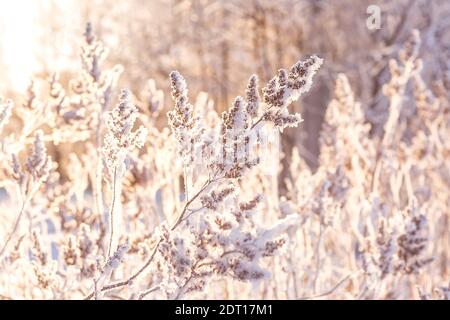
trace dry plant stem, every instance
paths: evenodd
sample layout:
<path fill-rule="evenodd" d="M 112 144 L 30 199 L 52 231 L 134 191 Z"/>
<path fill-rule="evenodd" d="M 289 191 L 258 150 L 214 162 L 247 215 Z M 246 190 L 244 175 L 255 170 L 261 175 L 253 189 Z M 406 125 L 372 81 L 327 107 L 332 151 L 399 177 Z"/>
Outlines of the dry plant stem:
<path fill-rule="evenodd" d="M 93 280 L 94 284 L 94 299 L 97 300 L 99 299 L 99 294 L 97 284 L 97 280 L 95 279 Z"/>
<path fill-rule="evenodd" d="M 298 296 L 298 294 L 297 281 L 296 282 L 297 276 L 295 270 L 294 270 L 291 272 L 293 285 L 294 292 L 296 299 Z"/>
<path fill-rule="evenodd" d="M 186 214 L 188 211 L 191 204 L 214 182 L 218 180 L 216 177 L 217 173 L 216 171 L 211 179 L 211 174 L 199 190 L 190 199 L 186 195 L 186 202 L 184 207 L 174 224 L 171 228 L 171 231 L 175 230 L 186 218 Z M 118 288 L 124 286 L 130 285 L 134 279 L 140 275 L 152 262 L 162 240 L 163 239 L 159 239 L 155 245 L 152 253 L 145 263 L 136 273 L 126 280 L 102 287 L 101 290 L 102 291 Z M 251 130 L 255 129 L 258 130 L 259 124 L 263 122 L 269 114 L 269 110 L 273 107 L 271 106 L 266 109 L 261 117 L 254 123 L 250 129 Z M 176 299 L 177 299 L 184 293 L 184 289 L 190 281 L 194 274 L 195 268 L 198 265 L 194 265 L 191 275 L 177 294 Z M 113 213 L 115 199 L 113 198 L 111 209 L 111 222 Z M 116 168 L 114 168 L 114 185 L 113 190 L 115 194 Z M 95 292 L 91 292 L 85 299 L 91 299 Z M 108 257 L 110 252 L 111 248 L 112 237 L 111 237 L 108 252 Z M 199 210 L 193 210 L 188 216 L 198 211 Z M 187 177 L 185 169 L 185 178 L 185 182 Z M 111 235 L 113 234 L 111 227 Z"/>
<path fill-rule="evenodd" d="M 190 276 L 186 281 L 182 287 L 180 288 L 179 289 L 177 294 L 174 299 L 175 300 L 179 300 L 184 293 L 184 291 L 188 284 L 189 284 L 193 277 L 193 271 Z"/>
<path fill-rule="evenodd" d="M 18 153 L 24 149 L 28 143 L 31 143 L 35 140 L 28 137 L 42 124 L 40 123 L 36 124 L 34 119 L 32 118 L 29 122 L 25 122 L 22 132 L 16 143 L 14 145 L 14 149 L 16 153 Z"/>
<path fill-rule="evenodd" d="M 368 284 L 364 284 L 364 288 L 363 289 L 358 295 L 356 298 L 356 300 L 361 300 L 365 295 L 368 291 L 369 289 L 367 285 Z"/>
<path fill-rule="evenodd" d="M 96 135 L 95 139 L 96 147 L 96 153 L 97 157 L 96 162 L 96 166 L 94 174 L 93 189 L 93 195 L 95 200 L 97 211 L 98 216 L 100 220 L 102 220 L 104 207 L 103 206 L 102 180 L 102 157 L 101 153 L 102 143 L 101 134 L 103 126 L 102 125 L 102 120 L 100 115 L 99 118 L 99 124 L 96 130 Z"/>
<path fill-rule="evenodd" d="M 349 274 L 336 284 L 334 287 L 327 291 L 323 293 L 316 295 L 299 298 L 299 300 L 305 300 L 317 298 L 323 297 L 331 294 L 337 289 L 350 278 L 351 274 Z"/>
<path fill-rule="evenodd" d="M 388 119 L 386 123 L 383 137 L 378 147 L 376 158 L 374 171 L 372 175 L 372 179 L 371 186 L 372 192 L 378 192 L 378 185 L 380 177 L 382 166 L 382 159 L 384 152 L 384 148 L 389 148 L 389 147 L 393 140 L 393 137 L 395 133 L 395 129 L 400 115 L 401 97 L 397 96 L 393 96 L 389 109 L 389 114 Z"/>
<path fill-rule="evenodd" d="M 251 127 L 251 129 L 255 128 L 257 125 L 263 121 L 263 116 L 257 120 Z"/>
<path fill-rule="evenodd" d="M 118 282 L 102 287 L 101 291 L 105 291 L 110 290 L 129 285 L 149 266 L 153 259 L 156 253 L 158 248 L 161 241 L 160 239 L 155 245 L 151 255 L 149 257 L 143 266 L 134 274 L 127 279 L 122 281 Z M 89 300 L 90 299 L 94 296 L 95 292 L 91 292 L 85 299 L 85 300 Z"/>
<path fill-rule="evenodd" d="M 191 273 L 189 277 L 185 282 L 179 289 L 177 294 L 174 299 L 174 300 L 178 300 L 179 299 L 183 296 L 185 288 L 186 288 L 193 278 L 195 274 L 196 270 L 204 266 L 208 266 L 215 265 L 218 263 L 214 261 L 211 261 L 200 263 L 201 261 L 200 260 L 196 262 L 192 268 Z M 221 258 L 228 255 L 233 254 L 240 254 L 244 256 L 246 255 L 242 252 L 237 250 L 232 250 L 222 253 Z"/>
<path fill-rule="evenodd" d="M 156 291 L 160 289 L 160 287 L 158 286 L 154 286 L 156 287 L 153 287 L 143 292 L 139 295 L 138 300 L 142 300 L 144 297 L 151 293 Z"/>
<path fill-rule="evenodd" d="M 132 281 L 138 277 L 151 263 L 159 247 L 161 240 L 158 240 L 153 249 L 152 253 L 144 264 L 137 272 L 127 279 L 116 283 L 104 286 L 100 291 L 105 291 L 121 287 L 126 286 L 132 283 Z M 203 191 L 208 187 L 210 183 L 211 183 L 217 180 L 213 179 L 208 179 L 203 185 L 199 191 L 186 203 L 182 211 L 173 227 L 171 228 L 172 232 L 183 220 L 183 218 L 188 209 L 189 205 L 200 196 Z M 89 300 L 94 296 L 95 292 L 92 292 L 84 299 Z"/>
<path fill-rule="evenodd" d="M 30 198 L 26 197 L 25 198 L 22 203 L 22 205 L 19 213 L 16 219 L 12 230 L 6 240 L 0 252 L 0 258 L 2 257 L 7 248 L 8 244 L 9 244 L 18 228 L 19 224 L 28 203 L 29 199 Z"/>
<path fill-rule="evenodd" d="M 205 263 L 204 264 L 198 265 L 199 261 L 197 263 L 196 262 L 192 268 L 191 273 L 189 277 L 185 282 L 179 289 L 177 294 L 174 299 L 175 300 L 176 300 L 180 299 L 183 294 L 185 289 L 192 279 L 194 275 L 194 273 L 197 267 L 200 267 L 204 265 L 209 265 Z"/>
<path fill-rule="evenodd" d="M 319 235 L 316 248 L 316 268 L 315 275 L 313 281 L 313 287 L 315 293 L 317 290 L 317 281 L 319 276 L 320 268 L 320 248 L 323 236 L 323 226 L 322 221 L 320 221 L 319 230 Z"/>
<path fill-rule="evenodd" d="M 214 180 L 208 179 L 202 186 L 198 192 L 189 200 L 186 203 L 181 213 L 178 217 L 175 223 L 171 229 L 172 231 L 182 222 L 185 215 L 191 203 L 199 197 L 200 195 Z"/>
<path fill-rule="evenodd" d="M 190 216 L 203 209 L 204 209 L 203 205 L 202 207 L 194 209 L 189 209 L 190 212 L 187 215 L 185 214 L 184 218 L 181 219 L 181 222 L 186 221 Z"/>
<path fill-rule="evenodd" d="M 97 160 L 96 169 L 94 177 L 95 181 L 93 182 L 94 186 L 93 190 L 94 194 L 94 198 L 96 203 L 97 212 L 99 219 L 102 219 L 103 213 L 103 207 L 102 186 L 102 169 L 101 156 L 98 152 L 97 156 Z"/>
<path fill-rule="evenodd" d="M 392 98 L 389 110 L 389 114 L 388 119 L 385 125 L 385 130 L 382 142 L 382 147 L 388 147 L 393 141 L 397 126 L 398 120 L 400 116 L 401 107 L 402 99 L 401 95 L 396 95 Z"/>
<path fill-rule="evenodd" d="M 264 119 L 266 115 L 266 113 L 267 115 L 270 109 L 271 111 L 272 106 L 268 107 L 260 118 L 255 122 L 253 124 L 250 129 L 251 130 L 252 130 L 259 124 L 263 121 L 264 121 Z"/>
<path fill-rule="evenodd" d="M 412 185 L 410 173 L 410 168 L 411 164 L 409 163 L 407 163 L 403 169 L 404 173 L 405 184 L 408 196 L 408 199 L 411 200 L 414 198 L 414 191 Z"/>
<path fill-rule="evenodd" d="M 114 235 L 114 214 L 116 198 L 116 191 L 117 169 L 114 169 L 112 190 L 113 196 L 110 211 L 109 217 L 110 223 L 110 235 L 109 240 L 107 257 L 110 257 L 112 244 Z"/>
<path fill-rule="evenodd" d="M 102 219 L 103 214 L 102 179 L 102 168 L 101 153 L 102 143 L 101 134 L 103 126 L 102 125 L 102 120 L 99 116 L 99 124 L 96 131 L 97 160 L 96 167 L 94 187 L 93 189 L 95 201 L 96 201 L 97 213 L 99 215 L 99 219 Z"/>
<path fill-rule="evenodd" d="M 190 199 L 186 203 L 182 211 L 176 220 L 175 224 L 171 228 L 172 231 L 176 229 L 185 218 L 186 213 L 190 205 L 208 188 L 210 184 L 220 179 L 216 178 L 217 172 L 213 175 L 213 178 L 209 177 L 202 186 L 196 194 Z M 126 280 L 118 282 L 117 283 L 105 286 L 100 290 L 103 291 L 109 290 L 128 285 L 144 271 L 151 263 L 158 249 L 161 239 L 156 244 L 154 248 L 152 253 L 149 258 L 141 268 L 134 274 Z M 263 114 L 253 125 L 250 129 L 253 129 L 260 123 L 265 119 Z M 94 292 L 92 292 L 84 299 L 90 299 L 94 296 Z M 114 199 L 111 208 L 113 210 Z M 108 257 L 109 255 L 110 248 L 108 251 Z M 115 179 L 115 171 L 114 173 L 114 181 Z M 266 111 L 267 111 L 271 108 L 269 107 Z M 198 211 L 196 209 L 193 213 Z"/>

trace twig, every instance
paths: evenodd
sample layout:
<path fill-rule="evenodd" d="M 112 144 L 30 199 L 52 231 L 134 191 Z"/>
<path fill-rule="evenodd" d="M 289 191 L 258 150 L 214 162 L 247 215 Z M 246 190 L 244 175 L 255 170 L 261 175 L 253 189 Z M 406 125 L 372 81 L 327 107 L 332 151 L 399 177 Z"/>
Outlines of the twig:
<path fill-rule="evenodd" d="M 138 299 L 138 300 L 142 300 L 144 297 L 151 293 L 156 291 L 160 289 L 160 286 L 158 285 L 156 286 L 151 288 L 139 294 Z"/>
<path fill-rule="evenodd" d="M 109 242 L 108 246 L 107 257 L 110 257 L 111 250 L 114 233 L 114 219 L 113 221 L 114 216 L 114 212 L 116 197 L 116 176 L 117 168 L 114 169 L 113 178 L 113 196 L 111 205 L 109 219 L 110 217 L 110 235 Z"/>
<path fill-rule="evenodd" d="M 216 180 L 210 180 L 212 179 L 208 178 L 197 193 L 188 201 L 186 203 L 182 211 L 178 217 L 175 223 L 171 229 L 173 231 L 183 220 L 184 216 L 186 213 L 188 208 L 200 195 L 210 184 L 211 183 Z"/>
<path fill-rule="evenodd" d="M 299 300 L 305 300 L 317 298 L 329 295 L 331 294 L 344 283 L 350 278 L 351 274 L 349 274 L 335 285 L 334 287 L 327 291 L 323 293 L 316 295 L 299 298 Z"/>
<path fill-rule="evenodd" d="M 262 116 L 254 123 L 253 124 L 250 129 L 251 130 L 253 130 L 257 125 L 263 121 L 265 117 L 268 113 L 268 111 L 273 107 L 271 106 L 267 108 L 264 112 Z"/>
<path fill-rule="evenodd" d="M 160 239 L 156 244 L 151 254 L 143 266 L 135 273 L 127 279 L 119 282 L 102 287 L 101 291 L 106 291 L 125 286 L 130 285 L 133 281 L 135 279 L 149 266 L 153 259 L 156 253 L 158 248 L 161 241 Z M 90 299 L 94 296 L 94 292 L 91 292 L 85 299 L 85 300 L 89 300 Z"/>
<path fill-rule="evenodd" d="M 25 197 L 25 199 L 23 200 L 21 208 L 19 213 L 15 221 L 13 228 L 11 232 L 5 241 L 5 242 L 0 252 L 0 257 L 2 257 L 2 256 L 6 250 L 8 245 L 9 244 L 18 228 L 21 217 L 22 217 L 29 199 L 29 197 Z"/>
<path fill-rule="evenodd" d="M 127 279 L 123 281 L 117 282 L 113 284 L 107 285 L 102 288 L 101 291 L 105 291 L 129 285 L 150 265 L 157 251 L 162 240 L 160 238 L 153 249 L 152 253 L 142 267 L 134 274 Z M 208 179 L 201 188 L 185 205 L 175 224 L 171 229 L 173 231 L 182 221 L 184 215 L 187 211 L 190 204 L 201 195 L 202 192 L 208 187 L 210 183 L 218 180 L 209 178 Z M 89 300 L 94 296 L 94 292 L 91 292 L 84 300 Z"/>
<path fill-rule="evenodd" d="M 94 299 L 97 300 L 99 299 L 99 294 L 97 284 L 97 280 L 95 279 L 93 280 L 94 284 Z"/>
<path fill-rule="evenodd" d="M 315 275 L 313 280 L 313 284 L 314 292 L 316 292 L 317 281 L 319 276 L 320 268 L 320 248 L 323 235 L 323 225 L 321 219 L 323 218 L 320 218 L 319 225 L 319 234 L 316 249 L 316 266 Z"/>

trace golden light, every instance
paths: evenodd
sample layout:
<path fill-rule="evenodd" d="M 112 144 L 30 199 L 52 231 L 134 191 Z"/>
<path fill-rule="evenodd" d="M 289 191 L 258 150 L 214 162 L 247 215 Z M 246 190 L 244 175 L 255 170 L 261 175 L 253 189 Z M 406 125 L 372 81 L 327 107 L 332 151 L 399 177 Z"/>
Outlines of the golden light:
<path fill-rule="evenodd" d="M 3 59 L 2 82 L 7 82 L 0 85 L 3 88 L 12 88 L 15 90 L 23 90 L 28 84 L 32 74 L 36 71 L 38 66 L 34 52 L 36 45 L 36 27 L 35 20 L 39 1 L 4 1 L 0 2 L 0 40 L 1 38 L 0 51 Z"/>

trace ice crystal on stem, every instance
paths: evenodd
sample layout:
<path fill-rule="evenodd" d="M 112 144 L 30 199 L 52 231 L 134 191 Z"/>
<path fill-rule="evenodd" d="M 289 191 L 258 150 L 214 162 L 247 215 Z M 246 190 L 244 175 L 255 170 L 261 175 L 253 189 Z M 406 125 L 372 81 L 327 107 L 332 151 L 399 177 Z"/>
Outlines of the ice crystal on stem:
<path fill-rule="evenodd" d="M 266 277 L 269 273 L 261 267 L 261 258 L 274 255 L 286 242 L 281 236 L 287 228 L 297 221 L 295 215 L 289 215 L 269 229 L 259 228 L 251 218 L 261 199 L 260 195 L 247 202 L 240 202 L 237 181 L 253 168 L 258 166 L 260 159 L 250 159 L 250 138 L 256 132 L 260 134 L 265 121 L 273 122 L 280 130 L 298 120 L 298 115 L 291 116 L 287 110 L 288 105 L 309 89 L 314 74 L 322 62 L 318 57 L 312 57 L 294 65 L 289 74 L 284 70 L 280 70 L 277 76 L 269 82 L 264 91 L 265 110 L 259 111 L 259 97 L 256 75 L 250 78 L 246 93 L 246 100 L 238 95 L 229 110 L 222 113 L 221 121 L 215 131 L 199 130 L 193 107 L 187 100 L 186 83 L 178 72 L 171 72 L 172 97 L 175 103 L 175 109 L 167 114 L 185 164 L 192 160 L 192 149 L 198 138 L 216 141 L 215 150 L 206 154 L 212 159 L 205 159 L 207 178 L 205 182 L 186 204 L 172 228 L 162 225 L 159 229 L 159 241 L 157 246 L 160 272 L 164 276 L 160 289 L 172 298 L 181 298 L 188 292 L 201 290 L 206 284 L 207 277 L 227 275 L 237 280 L 254 282 Z M 189 205 L 196 203 L 199 208 L 193 209 Z M 255 120 L 252 125 L 249 120 Z"/>
<path fill-rule="evenodd" d="M 178 142 L 178 150 L 185 164 L 195 161 L 194 160 L 193 150 L 195 141 L 197 138 L 198 133 L 197 129 L 198 119 L 194 114 L 194 110 L 193 105 L 188 102 L 188 91 L 186 83 L 184 79 L 179 72 L 175 71 L 170 73 L 170 79 L 172 91 L 171 93 L 175 104 L 174 110 L 167 113 L 169 123 Z"/>
<path fill-rule="evenodd" d="M 145 141 L 147 134 L 147 130 L 144 126 L 140 126 L 136 131 L 132 131 L 136 120 L 138 116 L 138 110 L 131 101 L 130 92 L 125 88 L 121 93 L 119 99 L 120 101 L 116 108 L 109 112 L 106 119 L 107 132 L 104 139 L 104 146 L 103 148 L 104 156 L 110 177 L 123 175 L 125 167 L 125 159 L 128 153 L 135 148 L 141 148 Z"/>
<path fill-rule="evenodd" d="M 40 187 L 48 178 L 53 167 L 51 157 L 47 155 L 47 151 L 43 139 L 43 132 L 40 130 L 36 132 L 31 153 L 27 158 L 25 168 L 20 165 L 18 158 L 14 153 L 12 156 L 11 175 L 18 185 L 19 195 L 21 202 L 21 208 L 14 223 L 12 230 L 5 241 L 0 252 L 0 257 L 2 256 L 18 228 L 20 223 L 21 218 L 33 196 L 37 193 Z"/>
<path fill-rule="evenodd" d="M 16 155 L 12 155 L 12 169 L 13 175 L 20 187 L 21 194 L 24 198 L 31 197 L 35 194 L 40 186 L 48 177 L 53 166 L 50 156 L 47 155 L 47 151 L 43 139 L 43 132 L 40 130 L 36 131 L 31 153 L 27 158 L 25 166 L 25 173 L 23 170 Z"/>
<path fill-rule="evenodd" d="M 119 103 L 108 115 L 106 121 L 107 132 L 104 139 L 103 153 L 105 162 L 107 167 L 112 188 L 112 197 L 109 220 L 110 218 L 110 238 L 108 248 L 108 255 L 109 257 L 115 239 L 114 235 L 115 223 L 119 223 L 121 217 L 114 217 L 119 214 L 117 209 L 116 201 L 120 201 L 122 179 L 125 172 L 125 161 L 127 154 L 136 148 L 141 148 L 145 141 L 147 134 L 147 129 L 141 125 L 136 131 L 132 131 L 136 120 L 138 116 L 138 110 L 131 101 L 130 92 L 125 88 L 121 93 L 119 99 Z"/>
<path fill-rule="evenodd" d="M 132 299 L 136 298 L 281 299 L 317 298 L 346 299 L 373 299 L 450 298 L 448 283 L 450 238 L 449 191 L 450 119 L 449 114 L 450 82 L 444 16 L 449 14 L 447 1 L 433 1 L 431 10 L 419 10 L 427 1 L 403 1 L 386 9 L 394 25 L 372 35 L 384 41 L 345 41 L 334 23 L 320 23 L 333 10 L 332 19 L 347 18 L 349 6 L 342 10 L 341 1 L 323 1 L 320 10 L 305 10 L 313 15 L 299 32 L 290 32 L 294 25 L 285 21 L 303 6 L 290 6 L 290 0 L 275 8 L 270 1 L 258 0 L 229 7 L 193 5 L 176 6 L 177 19 L 188 29 L 193 12 L 195 31 L 181 34 L 196 39 L 161 39 L 160 32 L 179 38 L 180 32 L 166 32 L 169 26 L 140 28 L 140 21 L 161 23 L 138 14 L 126 29 L 114 30 L 117 25 L 95 20 L 112 45 L 130 45 L 144 56 L 113 48 L 113 60 L 125 62 L 129 72 L 123 81 L 134 90 L 144 89 L 136 103 L 130 92 L 122 92 L 118 106 L 112 105 L 122 67 L 106 68 L 108 50 L 94 34 L 92 25 L 88 23 L 82 42 L 80 71 L 72 77 L 72 70 L 60 70 L 49 78 L 47 68 L 34 76 L 20 103 L 0 102 L 0 202 L 0 298 L 23 299 Z M 291 59 L 298 49 L 305 52 L 317 48 L 332 60 L 308 106 L 308 128 L 280 138 L 280 131 L 301 122 L 300 115 L 287 108 L 310 88 L 322 60 L 314 55 L 277 72 L 273 78 L 267 76 L 277 63 Z M 168 115 L 170 127 L 165 126 L 163 90 L 159 90 L 158 78 L 175 62 L 196 82 L 188 93 L 186 82 L 177 71 L 169 74 L 174 106 Z M 249 25 L 251 42 L 238 47 L 229 45 L 241 33 Z M 287 48 L 290 39 L 271 35 L 291 33 L 305 45 Z M 414 30 L 404 46 L 400 43 L 412 25 L 421 29 L 424 45 L 421 49 L 419 33 Z M 253 74 L 244 86 L 243 72 L 252 68 L 260 72 L 265 82 Z M 233 89 L 242 84 L 240 96 L 230 100 Z M 145 129 L 137 129 L 141 123 L 151 130 L 143 147 Z M 53 171 L 48 154 L 54 154 L 58 169 Z M 173 53 L 182 55 L 190 61 L 172 61 Z M 16 99 L 17 93 L 7 87 L 5 94 Z M 133 10 L 142 0 L 120 8 Z M 329 92 L 333 96 L 322 119 Z M 111 36 L 109 31 L 128 33 Z"/>
<path fill-rule="evenodd" d="M 422 213 L 420 213 L 415 200 L 413 200 L 413 203 L 408 206 L 404 213 L 406 215 L 406 219 L 403 232 L 397 239 L 398 245 L 398 252 L 399 264 L 397 268 L 407 274 L 413 273 L 417 273 L 426 265 L 430 263 L 433 259 L 425 256 L 428 242 L 428 229 L 426 216 Z"/>
<path fill-rule="evenodd" d="M 105 282 L 109 280 L 113 272 L 123 263 L 125 255 L 129 249 L 129 245 L 125 243 L 126 244 L 119 245 L 117 249 L 107 260 L 99 276 L 95 281 L 95 285 L 97 289 L 95 293 L 96 295 L 95 299 L 100 299 L 102 295 L 99 289 L 100 289 L 104 286 Z"/>
<path fill-rule="evenodd" d="M 246 91 L 246 103 L 247 101 L 246 110 L 247 112 L 251 118 L 255 118 L 258 116 L 259 110 L 260 99 L 259 92 L 258 83 L 258 79 L 257 75 L 252 75 L 249 80 L 248 83 Z"/>
<path fill-rule="evenodd" d="M 264 113 L 264 120 L 271 122 L 282 131 L 286 127 L 296 127 L 302 119 L 299 113 L 290 114 L 287 108 L 291 103 L 297 101 L 302 94 L 310 90 L 312 83 L 312 79 L 317 71 L 323 63 L 323 59 L 316 56 L 312 56 L 302 61 L 299 61 L 291 67 L 289 73 L 284 69 L 280 69 L 275 77 L 271 79 L 263 89 L 263 100 L 267 107 Z"/>

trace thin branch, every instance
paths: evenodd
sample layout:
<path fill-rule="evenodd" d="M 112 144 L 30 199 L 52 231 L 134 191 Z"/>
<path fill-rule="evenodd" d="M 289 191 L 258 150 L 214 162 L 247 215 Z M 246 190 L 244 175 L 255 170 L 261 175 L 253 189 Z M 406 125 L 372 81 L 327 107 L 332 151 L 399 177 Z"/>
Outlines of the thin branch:
<path fill-rule="evenodd" d="M 158 285 L 156 286 L 151 288 L 139 294 L 139 295 L 138 299 L 141 300 L 146 296 L 151 293 L 156 291 L 160 289 L 160 286 Z"/>
<path fill-rule="evenodd" d="M 29 200 L 29 197 L 25 197 L 25 199 L 23 200 L 21 208 L 19 213 L 16 219 L 12 230 L 6 240 L 0 252 L 0 257 L 2 257 L 2 256 L 6 250 L 8 245 L 9 244 L 18 228 L 19 224 Z"/>
<path fill-rule="evenodd" d="M 97 280 L 95 279 L 93 280 L 94 284 L 94 299 L 97 300 L 99 299 L 99 294 L 97 284 Z"/>
<path fill-rule="evenodd" d="M 349 274 L 335 285 L 334 287 L 327 291 L 323 293 L 316 295 L 299 298 L 299 300 L 305 300 L 317 298 L 329 295 L 331 294 L 337 289 L 350 278 L 351 274 Z"/>
<path fill-rule="evenodd" d="M 135 273 L 127 279 L 122 281 L 118 282 L 102 287 L 101 291 L 106 291 L 110 290 L 129 285 L 149 266 L 153 259 L 161 242 L 161 240 L 159 240 L 156 244 L 152 252 L 152 253 L 142 267 Z M 93 297 L 95 293 L 91 292 L 86 298 L 85 296 L 85 300 L 89 300 Z"/>
<path fill-rule="evenodd" d="M 212 179 L 208 178 L 197 193 L 188 201 L 186 203 L 182 211 L 176 220 L 176 221 L 172 228 L 171 227 L 172 232 L 183 220 L 184 216 L 186 213 L 190 204 L 195 201 L 208 186 L 215 180 L 210 180 Z"/>
<path fill-rule="evenodd" d="M 153 249 L 152 253 L 142 267 L 134 274 L 127 279 L 123 281 L 117 282 L 113 284 L 107 285 L 102 288 L 101 291 L 105 291 L 129 285 L 150 265 L 157 251 L 162 240 L 160 238 Z M 190 204 L 199 197 L 204 190 L 208 187 L 210 183 L 218 180 L 209 178 L 208 179 L 201 188 L 185 205 L 175 224 L 171 229 L 172 231 L 181 223 L 184 216 L 187 211 Z M 93 297 L 95 293 L 91 292 L 84 300 L 88 300 Z"/>
<path fill-rule="evenodd" d="M 109 242 L 108 246 L 107 257 L 110 257 L 111 250 L 114 233 L 114 213 L 116 197 L 116 186 L 117 172 L 117 168 L 114 169 L 113 178 L 113 186 L 112 188 L 113 196 L 110 211 L 109 220 L 110 218 L 110 235 Z"/>
<path fill-rule="evenodd" d="M 319 232 L 317 244 L 315 252 L 316 254 L 316 268 L 314 277 L 313 282 L 313 286 L 314 292 L 316 292 L 317 282 L 319 276 L 320 268 L 320 249 L 323 236 L 323 228 L 322 219 L 320 216 L 319 227 Z"/>
<path fill-rule="evenodd" d="M 264 121 L 265 116 L 269 113 L 267 112 L 273 107 L 271 106 L 267 108 L 264 112 L 262 116 L 254 123 L 253 124 L 250 129 L 251 130 L 253 130 L 257 125 L 263 121 Z"/>

